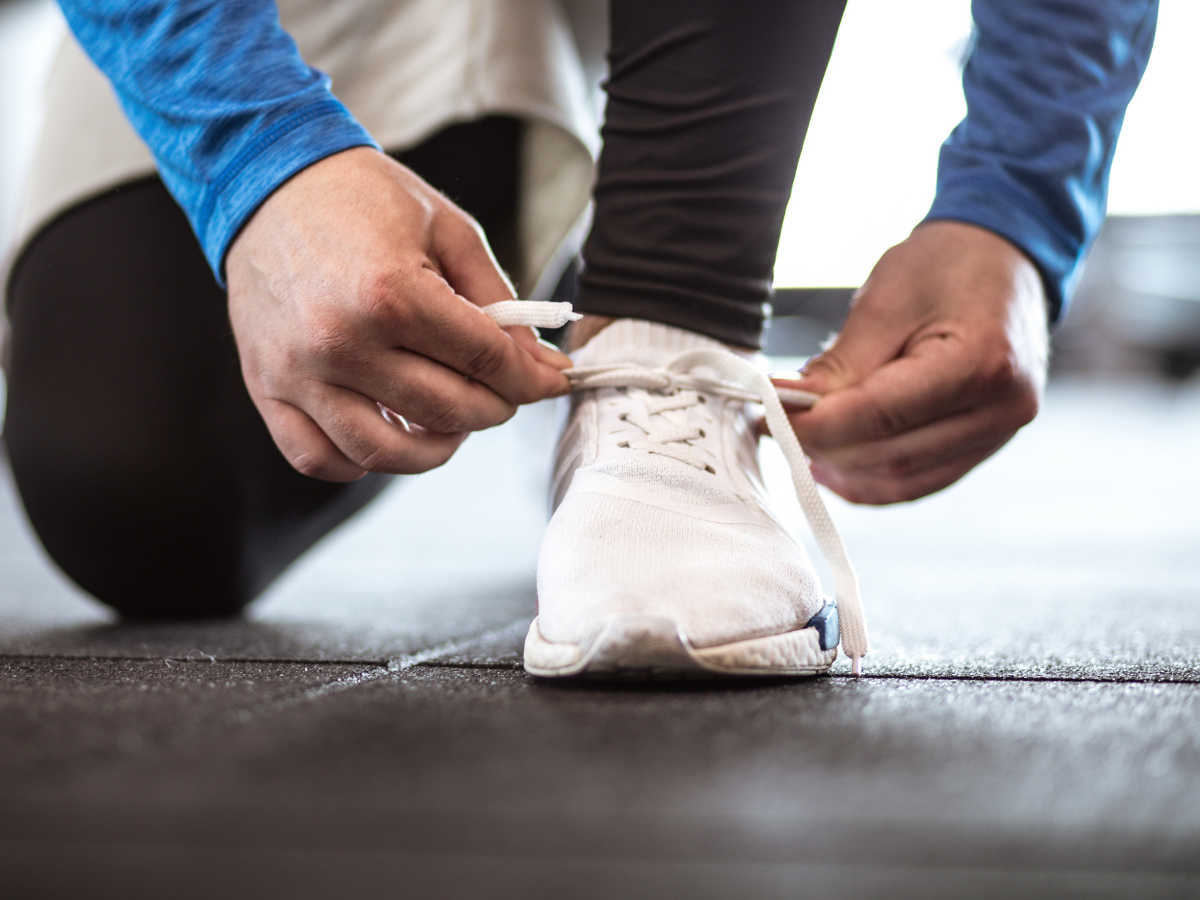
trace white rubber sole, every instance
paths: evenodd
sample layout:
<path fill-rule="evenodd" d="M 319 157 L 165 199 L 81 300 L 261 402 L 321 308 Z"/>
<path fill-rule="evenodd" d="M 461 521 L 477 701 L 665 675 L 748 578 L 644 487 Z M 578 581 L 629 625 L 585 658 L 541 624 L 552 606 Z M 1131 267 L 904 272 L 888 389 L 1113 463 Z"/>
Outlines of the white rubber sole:
<path fill-rule="evenodd" d="M 524 646 L 524 667 L 532 675 L 550 678 L 580 676 L 665 678 L 707 676 L 812 676 L 826 673 L 836 658 L 838 649 L 821 650 L 817 629 L 812 627 L 710 647 L 695 648 L 671 618 L 633 614 L 614 614 L 606 618 L 593 639 L 585 645 L 548 642 L 539 631 L 536 617 L 531 625 Z"/>

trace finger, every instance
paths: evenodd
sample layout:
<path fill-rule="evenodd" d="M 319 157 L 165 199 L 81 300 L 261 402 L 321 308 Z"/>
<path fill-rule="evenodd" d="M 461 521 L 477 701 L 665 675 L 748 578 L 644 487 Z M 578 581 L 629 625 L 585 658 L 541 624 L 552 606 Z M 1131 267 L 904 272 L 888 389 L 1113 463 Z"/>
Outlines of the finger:
<path fill-rule="evenodd" d="M 516 407 L 484 385 L 469 380 L 453 370 L 418 354 L 405 350 L 385 350 L 371 358 L 369 364 L 355 368 L 328 366 L 324 373 L 326 381 L 375 400 L 398 413 L 410 422 L 440 433 L 456 433 L 482 430 L 504 423 L 515 414 Z"/>
<path fill-rule="evenodd" d="M 847 477 L 889 478 L 899 480 L 909 479 L 953 463 L 960 458 L 973 457 L 979 452 L 993 452 L 1009 440 L 1016 432 L 1004 411 L 987 407 L 940 421 L 891 438 L 817 452 L 809 452 L 809 456 L 824 468 Z"/>
<path fill-rule="evenodd" d="M 293 405 L 282 400 L 267 399 L 256 403 L 277 447 L 290 464 L 300 473 L 321 480 L 336 482 L 354 481 L 366 474 L 366 470 L 350 461 L 329 439 L 310 417 Z"/>
<path fill-rule="evenodd" d="M 325 386 L 320 395 L 307 401 L 307 412 L 338 450 L 351 462 L 366 471 L 396 474 L 415 474 L 435 468 L 447 462 L 466 437 L 466 433 L 450 434 L 434 432 L 382 412 L 376 402 L 356 392 L 335 386 Z"/>
<path fill-rule="evenodd" d="M 868 282 L 855 296 L 843 326 L 830 346 L 807 362 L 796 385 L 797 389 L 820 394 L 826 394 L 861 382 L 868 374 L 900 355 L 911 332 L 911 324 L 900 319 L 909 312 L 903 304 L 884 303 Z"/>
<path fill-rule="evenodd" d="M 488 387 L 508 402 L 517 405 L 566 394 L 570 385 L 558 369 L 540 362 L 494 323 L 479 307 L 452 291 L 447 281 L 431 269 L 425 267 L 414 277 L 412 286 L 418 301 L 407 304 L 405 314 L 392 326 L 393 346 L 408 348 Z"/>
<path fill-rule="evenodd" d="M 1008 358 L 988 359 L 987 354 L 971 352 L 955 340 L 923 340 L 906 355 L 872 372 L 860 384 L 827 394 L 808 411 L 790 416 L 799 438 L 816 450 L 882 439 L 970 410 L 984 403 L 1008 411 L 1016 428 L 1030 421 L 1036 413 L 1037 391 L 1017 377 Z"/>
<path fill-rule="evenodd" d="M 447 280 L 454 290 L 477 306 L 515 299 L 516 293 L 511 283 L 499 266 L 478 224 L 458 209 L 441 211 L 436 220 L 432 232 L 432 254 L 444 273 Z"/>
<path fill-rule="evenodd" d="M 514 299 L 517 291 L 498 264 L 478 223 L 455 210 L 439 220 L 433 234 L 432 252 L 442 269 L 446 280 L 455 291 L 475 305 L 481 307 Z M 570 368 L 573 364 L 569 357 L 550 344 L 541 340 L 533 328 L 517 326 L 503 329 L 523 349 L 537 361 L 560 370 Z"/>
<path fill-rule="evenodd" d="M 936 492 L 952 484 L 1001 447 L 1002 443 L 990 449 L 981 449 L 950 462 L 902 479 L 895 479 L 872 475 L 848 474 L 830 468 L 821 463 L 814 462 L 811 467 L 815 480 L 829 488 L 850 502 L 871 505 L 882 505 L 915 500 Z"/>
<path fill-rule="evenodd" d="M 570 357 L 548 342 L 540 338 L 536 330 L 530 327 L 518 326 L 512 326 L 502 329 L 522 348 L 538 361 L 561 371 L 572 368 L 574 364 Z"/>

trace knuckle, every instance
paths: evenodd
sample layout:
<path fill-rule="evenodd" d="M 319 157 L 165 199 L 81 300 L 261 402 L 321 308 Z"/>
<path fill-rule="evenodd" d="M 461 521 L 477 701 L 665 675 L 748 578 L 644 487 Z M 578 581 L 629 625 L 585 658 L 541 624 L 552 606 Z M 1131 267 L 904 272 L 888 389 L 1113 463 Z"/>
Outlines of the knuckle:
<path fill-rule="evenodd" d="M 988 363 L 982 370 L 984 386 L 992 391 L 1001 392 L 1010 390 L 1021 380 L 1022 374 L 1016 360 L 1010 352 L 998 352 L 990 355 Z"/>
<path fill-rule="evenodd" d="M 917 457 L 910 455 L 900 455 L 887 460 L 881 467 L 882 473 L 888 481 L 904 480 L 918 472 L 922 467 L 922 461 Z"/>
<path fill-rule="evenodd" d="M 488 423 L 488 427 L 502 424 L 510 420 L 515 414 L 517 409 L 517 405 L 505 404 L 501 409 Z"/>
<path fill-rule="evenodd" d="M 974 369 L 968 378 L 969 385 L 973 390 L 986 394 L 994 394 L 1007 392 L 1026 378 L 1013 347 L 1003 336 L 996 336 L 982 344 L 975 355 Z"/>
<path fill-rule="evenodd" d="M 311 315 L 305 323 L 305 335 L 306 343 L 305 354 L 337 364 L 349 361 L 356 356 L 357 341 L 342 316 L 335 313 L 322 312 Z"/>
<path fill-rule="evenodd" d="M 427 426 L 432 431 L 443 433 L 456 433 L 469 430 L 469 420 L 467 411 L 460 402 L 447 399 L 439 409 L 435 410 Z"/>
<path fill-rule="evenodd" d="M 328 470 L 324 462 L 310 454 L 302 454 L 301 456 L 294 458 L 290 461 L 294 469 L 301 474 L 309 477 L 321 479 Z"/>
<path fill-rule="evenodd" d="M 357 464 L 365 471 L 376 473 L 385 473 L 396 472 L 403 467 L 403 462 L 397 459 L 390 449 L 381 445 L 367 450 Z"/>
<path fill-rule="evenodd" d="M 1003 404 L 1007 412 L 1007 417 L 1017 428 L 1027 424 L 1035 418 L 1040 408 L 1039 392 L 1029 374 L 1011 348 L 1007 346 L 996 348 L 984 356 L 985 362 L 978 367 L 970 386 L 975 396 Z"/>
<path fill-rule="evenodd" d="M 899 434 L 907 430 L 911 425 L 899 410 L 892 406 L 881 402 L 873 396 L 869 395 L 869 406 L 867 410 L 868 436 L 872 438 L 879 438 Z"/>
<path fill-rule="evenodd" d="M 458 434 L 493 427 L 509 420 L 515 414 L 516 406 L 506 403 L 495 408 L 487 408 L 470 403 L 470 398 L 446 399 L 435 409 L 429 421 L 425 426 L 431 431 L 446 434 Z"/>
<path fill-rule="evenodd" d="M 805 367 L 805 375 L 811 375 L 819 372 L 839 380 L 849 377 L 851 370 L 849 363 L 838 353 L 835 345 L 808 361 Z M 836 336 L 832 339 L 836 341 Z"/>
<path fill-rule="evenodd" d="M 472 380 L 486 382 L 498 375 L 505 368 L 506 356 L 504 345 L 497 341 L 493 341 L 480 349 L 467 359 L 461 373 Z"/>
<path fill-rule="evenodd" d="M 295 454 L 289 457 L 289 462 L 296 471 L 305 476 L 322 480 L 332 480 L 336 478 L 341 467 L 337 465 L 338 461 L 329 454 L 307 450 Z"/>
<path fill-rule="evenodd" d="M 484 229 L 472 215 L 456 206 L 445 218 L 445 225 L 449 230 L 455 240 L 473 246 L 487 246 Z"/>
<path fill-rule="evenodd" d="M 243 353 L 241 364 L 241 372 L 243 381 L 251 397 L 257 400 L 261 396 L 271 393 L 270 388 L 272 380 L 268 371 L 257 358 L 252 358 Z"/>
<path fill-rule="evenodd" d="M 513 405 L 512 409 L 515 413 L 515 406 L 534 403 L 554 395 L 553 392 L 540 389 L 537 385 L 529 383 L 518 383 L 510 388 L 506 393 L 505 399 Z M 506 420 L 513 413 L 509 412 L 502 421 Z"/>
<path fill-rule="evenodd" d="M 1040 410 L 1041 401 L 1037 391 L 1029 389 L 1022 392 L 1014 408 L 1014 415 L 1020 427 L 1026 425 L 1035 419 Z"/>
<path fill-rule="evenodd" d="M 450 206 L 438 220 L 437 226 L 439 233 L 440 255 L 442 259 L 451 269 L 461 264 L 463 260 L 475 256 L 481 252 L 487 254 L 491 252 L 482 227 L 474 218 L 459 208 Z"/>
<path fill-rule="evenodd" d="M 388 325 L 394 323 L 403 317 L 407 292 L 404 287 L 412 281 L 412 276 L 399 267 L 390 267 L 377 270 L 364 276 L 358 295 L 358 307 L 355 313 L 359 320 L 367 323 Z"/>

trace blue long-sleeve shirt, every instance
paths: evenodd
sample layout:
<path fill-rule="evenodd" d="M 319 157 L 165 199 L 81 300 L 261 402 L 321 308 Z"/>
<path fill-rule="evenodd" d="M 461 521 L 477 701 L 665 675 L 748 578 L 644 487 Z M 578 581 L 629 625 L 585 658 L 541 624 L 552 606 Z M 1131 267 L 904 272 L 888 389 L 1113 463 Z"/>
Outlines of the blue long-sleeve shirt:
<path fill-rule="evenodd" d="M 1125 108 L 1143 74 L 1152 43 L 1158 0 L 973 0 L 977 37 L 963 75 L 969 113 L 941 149 L 937 194 L 928 218 L 963 220 L 990 229 L 1021 247 L 1041 269 L 1055 314 L 1063 308 L 1077 279 L 1081 258 L 1102 223 L 1109 168 Z M 84 49 L 111 80 L 125 112 L 154 155 L 165 183 L 185 211 L 218 278 L 222 277 L 224 254 L 243 223 L 280 184 L 308 165 L 338 151 L 375 142 L 330 91 L 329 80 L 303 62 L 293 41 L 282 29 L 272 0 L 59 0 L 68 21 Z"/>
<path fill-rule="evenodd" d="M 1022 248 L 1041 270 L 1054 319 L 1061 317 L 1077 282 L 1085 253 L 1103 223 L 1111 164 L 1124 114 L 1148 62 L 1157 20 L 1158 0 L 973 0 L 972 11 L 976 29 L 975 42 L 964 69 L 963 84 L 969 112 L 940 149 L 936 197 L 927 218 L 962 220 L 990 229 Z"/>
<path fill-rule="evenodd" d="M 304 63 L 293 40 L 281 27 L 274 0 L 60 0 L 65 17 L 83 48 L 111 81 L 125 113 L 154 156 L 163 181 L 184 210 L 218 279 L 222 281 L 224 254 L 244 222 L 277 187 L 301 169 L 336 152 L 356 146 L 378 146 L 331 91 L 328 78 Z"/>

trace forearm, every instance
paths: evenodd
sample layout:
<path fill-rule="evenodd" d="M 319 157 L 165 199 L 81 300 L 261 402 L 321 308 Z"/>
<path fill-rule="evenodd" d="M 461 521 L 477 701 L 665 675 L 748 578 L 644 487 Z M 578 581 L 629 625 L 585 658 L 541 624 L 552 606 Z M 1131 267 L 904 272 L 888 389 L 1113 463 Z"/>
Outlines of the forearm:
<path fill-rule="evenodd" d="M 304 64 L 293 41 L 281 28 L 273 0 L 174 0 L 60 0 L 65 16 L 79 42 L 109 79 L 130 121 L 154 154 L 164 181 L 184 210 L 219 280 L 226 250 L 243 223 L 281 183 L 313 162 L 349 147 L 374 144 L 371 138 L 330 91 L 328 78 Z"/>
<path fill-rule="evenodd" d="M 987 228 L 1021 248 L 1041 270 L 1054 319 L 1062 315 L 1077 281 L 1084 254 L 1103 222 L 1110 168 L 1124 113 L 1146 67 L 1153 40 L 1159 0 L 1061 0 L 1053 4 L 1031 0 L 973 0 L 977 37 L 962 78 L 969 112 L 942 147 L 939 163 L 937 196 L 927 218 L 965 221 Z"/>

